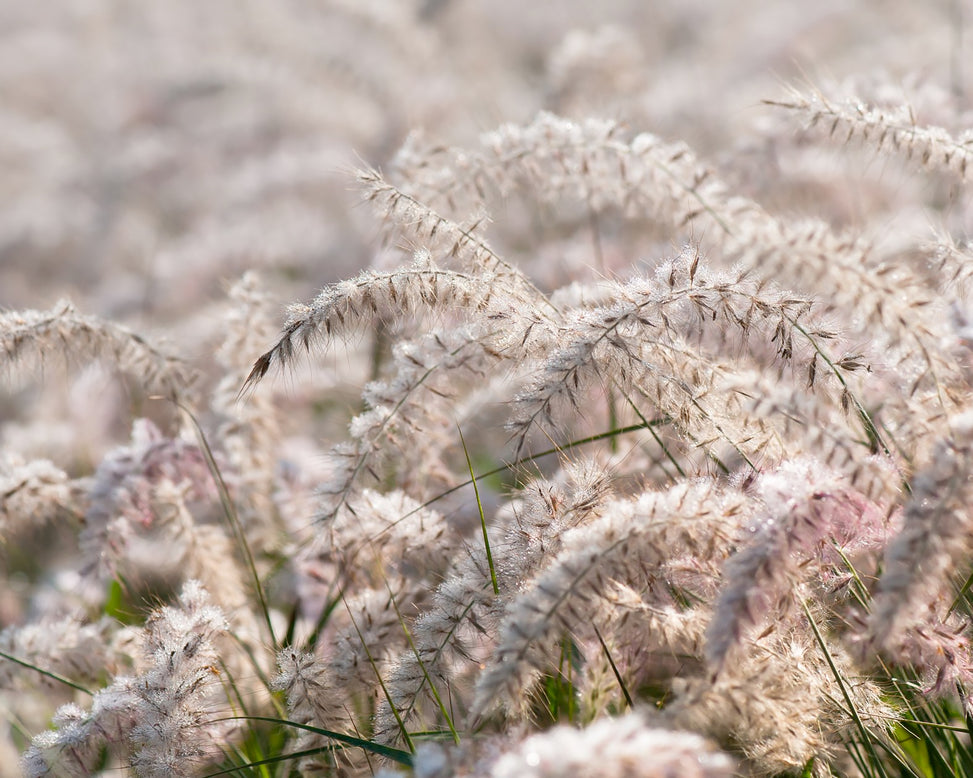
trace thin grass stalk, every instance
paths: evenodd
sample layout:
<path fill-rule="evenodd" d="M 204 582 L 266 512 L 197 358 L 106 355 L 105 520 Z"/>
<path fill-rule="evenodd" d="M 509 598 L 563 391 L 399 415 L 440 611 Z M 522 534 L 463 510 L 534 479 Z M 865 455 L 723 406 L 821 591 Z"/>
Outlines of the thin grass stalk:
<path fill-rule="evenodd" d="M 607 645 L 597 626 L 593 624 L 593 629 L 605 656 L 618 683 L 629 709 L 634 709 L 635 705 L 625 682 L 622 677 Z"/>
<path fill-rule="evenodd" d="M 374 672 L 386 700 L 399 726 L 402 737 L 410 753 L 415 754 L 415 748 L 410 735 L 402 719 L 391 698 L 383 678 L 359 627 L 346 600 L 343 600 L 351 622 L 360 640 L 367 659 Z"/>
<path fill-rule="evenodd" d="M 872 764 L 879 766 L 882 775 L 887 776 L 883 763 L 879 758 L 873 747 L 873 739 L 860 716 L 848 690 L 845 680 L 835 663 L 827 644 L 806 602 L 801 598 L 801 606 L 811 628 L 817 643 L 822 652 L 840 690 L 848 711 L 862 738 L 862 741 L 872 760 Z"/>
<path fill-rule="evenodd" d="M 489 540 L 486 522 L 472 463 L 463 435 L 462 430 L 457 426 L 471 478 L 478 510 L 484 546 L 490 573 L 491 582 L 495 596 L 499 596 L 499 586 Z"/>
<path fill-rule="evenodd" d="M 246 559 L 271 643 L 275 650 L 278 646 L 267 600 L 251 549 L 247 540 L 228 489 L 208 443 L 207 438 L 194 415 L 186 406 L 177 402 L 177 405 L 189 419 L 195 432 L 208 467 L 217 486 L 223 513 Z"/>
<path fill-rule="evenodd" d="M 386 581 L 387 587 L 392 605 L 396 613 L 410 648 L 414 655 L 423 673 L 423 683 L 428 684 L 430 691 L 446 722 L 449 731 L 455 744 L 460 745 L 460 738 L 454 726 L 451 716 L 446 708 L 436 687 L 429 675 L 427 667 L 422 660 L 411 633 L 402 615 L 397 602 L 391 589 Z"/>
<path fill-rule="evenodd" d="M 31 663 L 18 658 L 4 651 L 0 650 L 0 657 L 37 673 L 43 676 L 51 679 L 65 686 L 81 692 L 89 696 L 94 696 L 94 692 L 56 673 L 39 667 Z"/>

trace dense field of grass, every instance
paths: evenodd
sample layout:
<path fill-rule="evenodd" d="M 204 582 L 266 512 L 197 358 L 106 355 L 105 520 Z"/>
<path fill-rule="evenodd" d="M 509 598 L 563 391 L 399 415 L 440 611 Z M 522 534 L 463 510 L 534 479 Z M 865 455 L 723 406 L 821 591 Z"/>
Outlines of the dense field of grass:
<path fill-rule="evenodd" d="M 973 144 L 966 3 L 604 2 L 213 0 L 142 4 L 56 2 L 0 6 L 0 776 L 284 776 L 950 776 L 973 775 L 973 597 L 973 249 L 970 245 Z"/>

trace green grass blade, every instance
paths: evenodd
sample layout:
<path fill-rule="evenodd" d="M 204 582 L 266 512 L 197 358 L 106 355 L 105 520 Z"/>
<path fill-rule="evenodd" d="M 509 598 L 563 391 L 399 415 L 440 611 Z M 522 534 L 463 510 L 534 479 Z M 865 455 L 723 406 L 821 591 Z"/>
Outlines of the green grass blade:
<path fill-rule="evenodd" d="M 606 658 L 618 683 L 629 709 L 634 709 L 634 705 L 633 700 L 621 675 L 614 661 L 610 651 L 600 632 L 594 624 L 592 626 Z"/>
<path fill-rule="evenodd" d="M 90 696 L 94 696 L 94 693 L 88 689 L 52 671 L 46 670 L 26 661 L 0 650 L 0 658 L 5 659 L 53 680 L 70 688 L 74 689 Z"/>
<path fill-rule="evenodd" d="M 367 658 L 374 672 L 380 686 L 399 727 L 403 740 L 408 748 L 410 753 L 414 753 L 415 749 L 410 735 L 392 699 L 370 650 L 346 601 L 345 602 L 346 610 L 353 626 L 358 636 Z"/>
<path fill-rule="evenodd" d="M 214 720 L 214 723 L 218 721 L 260 721 L 303 730 L 331 739 L 343 744 L 360 748 L 369 753 L 386 758 L 404 766 L 412 767 L 413 763 L 412 753 L 378 743 L 353 736 L 285 719 L 257 716 L 238 716 Z M 319 753 L 326 749 L 314 749 L 312 753 Z M 223 774 L 232 770 L 226 770 L 212 775 Z M 294 758 L 293 754 L 282 758 Z"/>
<path fill-rule="evenodd" d="M 685 478 L 686 474 L 683 468 L 656 431 L 654 427 L 659 425 L 648 420 L 628 394 L 620 387 L 616 387 L 631 408 L 642 422 L 642 424 L 637 426 L 648 430 L 666 457 L 676 470 L 680 477 Z"/>
<path fill-rule="evenodd" d="M 246 560 L 272 644 L 276 651 L 278 646 L 269 612 L 269 608 L 253 555 L 226 485 L 201 426 L 189 408 L 176 401 L 176 404 L 190 420 L 195 432 L 208 467 L 216 483 L 221 503 L 225 516 Z"/>
<path fill-rule="evenodd" d="M 412 510 L 403 515 L 372 536 L 367 540 L 374 540 L 402 521 L 456 492 L 473 484 L 474 479 L 479 480 L 513 470 L 527 463 L 535 461 L 544 457 L 562 453 L 573 448 L 607 439 L 618 435 L 631 433 L 671 422 L 669 418 L 662 418 L 645 424 L 635 424 L 586 437 L 533 454 L 519 458 L 514 461 L 475 475 L 474 477 L 442 491 Z"/>
<path fill-rule="evenodd" d="M 499 596 L 499 587 L 494 562 L 492 555 L 484 513 L 477 485 L 477 478 L 474 473 L 472 462 L 469 453 L 462 431 L 457 424 L 457 426 L 470 474 L 478 509 L 482 532 L 483 540 L 489 568 L 494 595 Z"/>
<path fill-rule="evenodd" d="M 872 763 L 878 770 L 881 775 L 888 776 L 884 762 L 880 759 L 874 747 L 874 739 L 858 713 L 844 679 L 835 663 L 827 644 L 806 602 L 801 599 L 801 605 L 817 642 L 838 685 L 850 715 L 861 737 L 863 746 L 867 751 Z"/>
<path fill-rule="evenodd" d="M 406 637 L 408 643 L 423 673 L 424 683 L 428 683 L 429 688 L 443 716 L 454 742 L 459 745 L 460 739 L 452 720 L 451 716 L 439 694 L 438 690 L 432 680 L 415 644 L 410 631 L 402 615 L 390 586 L 386 580 L 386 587 L 401 627 Z"/>

